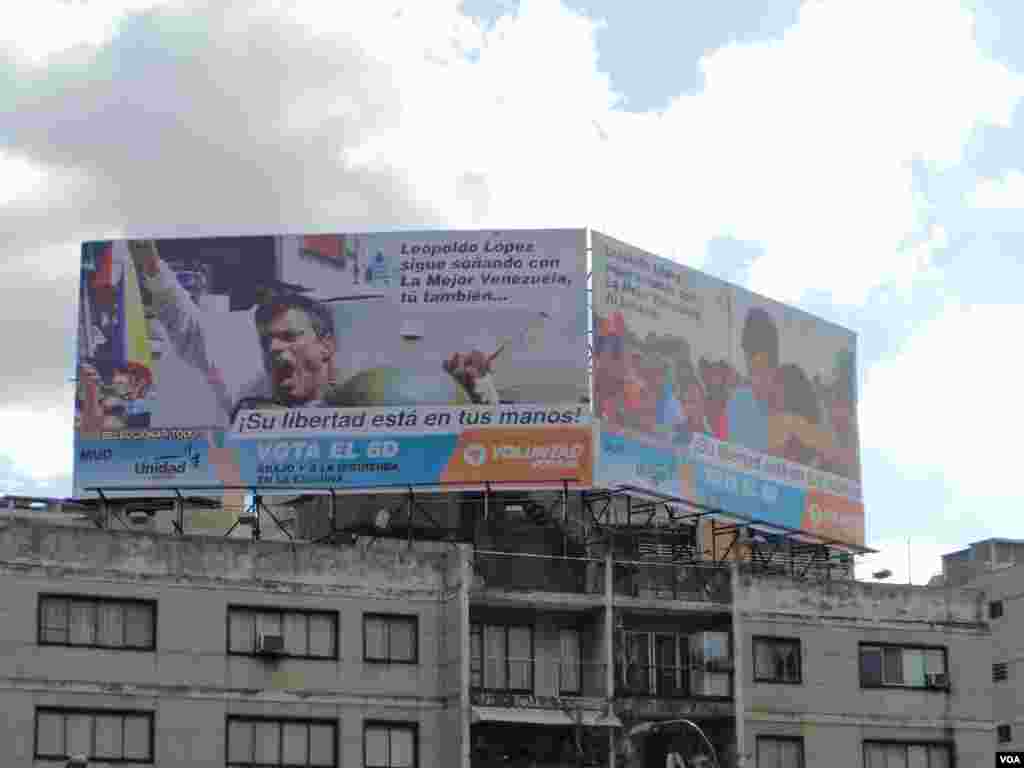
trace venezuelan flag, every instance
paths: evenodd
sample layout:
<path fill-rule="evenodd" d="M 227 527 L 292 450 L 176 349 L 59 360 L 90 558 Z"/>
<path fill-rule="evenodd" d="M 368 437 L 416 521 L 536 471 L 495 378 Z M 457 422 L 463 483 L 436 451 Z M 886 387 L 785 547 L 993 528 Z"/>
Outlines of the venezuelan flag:
<path fill-rule="evenodd" d="M 84 268 L 86 272 L 84 299 L 88 305 L 83 313 L 85 323 L 100 331 L 101 337 L 86 345 L 97 363 L 109 373 L 114 369 L 136 369 L 152 378 L 153 358 L 148 328 L 138 275 L 125 243 L 89 243 Z"/>
<path fill-rule="evenodd" d="M 142 368 L 152 379 L 153 358 L 148 328 L 138 275 L 133 260 L 126 253 L 123 262 L 119 291 L 119 302 L 121 333 L 121 356 L 127 368 Z"/>

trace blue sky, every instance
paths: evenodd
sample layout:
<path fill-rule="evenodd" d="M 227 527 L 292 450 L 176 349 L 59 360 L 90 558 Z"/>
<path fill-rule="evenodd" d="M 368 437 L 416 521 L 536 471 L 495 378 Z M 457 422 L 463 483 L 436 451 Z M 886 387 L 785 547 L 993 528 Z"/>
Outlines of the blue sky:
<path fill-rule="evenodd" d="M 1011 33 L 1024 27 L 1024 8 L 1008 0 L 775 0 L 693 3 L 530 0 L 433 0 L 345 3 L 342 10 L 317 2 L 219 4 L 127 1 L 35 4 L 0 30 L 0 317 L 9 331 L 0 379 L 0 492 L 67 493 L 70 462 L 70 377 L 78 241 L 129 234 L 170 235 L 433 226 L 472 227 L 590 226 L 815 313 L 859 333 L 863 457 L 869 543 L 883 550 L 865 566 L 889 568 L 906 581 L 906 539 L 910 538 L 915 582 L 938 570 L 938 555 L 989 535 L 1023 537 L 1014 513 L 1024 499 L 1015 484 L 1014 440 L 1024 429 L 1018 402 L 1016 333 L 1024 324 L 1024 50 Z"/>

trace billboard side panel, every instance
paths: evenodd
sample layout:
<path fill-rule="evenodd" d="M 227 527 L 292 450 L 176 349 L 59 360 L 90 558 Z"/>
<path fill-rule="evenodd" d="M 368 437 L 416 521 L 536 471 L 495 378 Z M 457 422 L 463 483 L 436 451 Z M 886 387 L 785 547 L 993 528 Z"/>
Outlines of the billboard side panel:
<path fill-rule="evenodd" d="M 590 483 L 592 448 L 587 378 L 586 240 L 584 230 L 418 232 L 115 241 L 83 244 L 76 409 L 75 488 L 222 486 L 370 487 L 441 482 L 444 476 L 528 482 L 537 479 Z M 472 467 L 463 454 L 479 459 L 478 445 L 486 448 L 483 462 Z"/>
<path fill-rule="evenodd" d="M 806 530 L 854 544 L 864 544 L 856 406 L 856 338 L 851 332 L 808 314 L 597 233 L 592 233 L 594 358 L 593 369 L 595 415 L 601 424 L 596 479 L 597 484 L 624 485 L 678 497 L 756 520 Z"/>

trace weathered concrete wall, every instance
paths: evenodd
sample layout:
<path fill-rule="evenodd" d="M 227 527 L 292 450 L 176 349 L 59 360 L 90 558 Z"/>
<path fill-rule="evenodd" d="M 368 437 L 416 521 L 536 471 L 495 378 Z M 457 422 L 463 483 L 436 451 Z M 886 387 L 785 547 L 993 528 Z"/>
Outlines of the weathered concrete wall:
<path fill-rule="evenodd" d="M 0 702 L 6 715 L 0 730 L 0 749 L 5 767 L 32 765 L 34 708 L 43 705 L 155 710 L 157 765 L 223 766 L 227 714 L 259 714 L 287 717 L 326 717 L 338 720 L 340 765 L 361 765 L 363 720 L 373 718 L 419 723 L 422 767 L 450 765 L 441 753 L 450 734 L 442 716 L 451 705 L 453 680 L 442 681 L 443 661 L 453 653 L 448 636 L 454 623 L 449 597 L 458 587 L 457 553 L 448 545 L 377 541 L 373 546 L 342 549 L 264 542 L 257 543 L 201 537 L 184 539 L 131 532 L 113 532 L 16 522 L 0 529 L 0 575 L 5 587 L 0 611 Z M 157 600 L 156 650 L 150 652 L 40 646 L 37 642 L 37 597 L 44 592 Z M 228 605 L 329 610 L 339 613 L 338 660 L 264 659 L 226 655 Z M 419 621 L 419 663 L 414 665 L 366 664 L 363 660 L 362 617 L 367 612 L 413 614 Z"/>
<path fill-rule="evenodd" d="M 815 582 L 768 576 L 756 576 L 741 572 L 735 599 L 740 612 L 765 612 L 841 620 L 845 617 L 858 621 L 930 623 L 971 628 L 977 628 L 985 623 L 985 596 L 981 590 L 919 587 L 850 581 Z"/>
<path fill-rule="evenodd" d="M 1007 667 L 1007 680 L 992 683 L 993 714 L 997 724 L 1011 725 L 1011 742 L 997 745 L 999 749 L 1014 750 L 1024 750 L 1024 564 L 1012 567 L 979 573 L 970 585 L 985 590 L 987 601 L 1003 601 L 1003 616 L 989 620 L 993 637 L 992 663 L 1005 663 Z"/>

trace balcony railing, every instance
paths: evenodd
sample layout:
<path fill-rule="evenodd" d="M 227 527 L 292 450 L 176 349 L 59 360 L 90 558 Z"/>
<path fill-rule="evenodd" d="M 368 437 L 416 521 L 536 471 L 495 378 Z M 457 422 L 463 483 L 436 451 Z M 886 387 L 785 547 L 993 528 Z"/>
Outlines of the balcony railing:
<path fill-rule="evenodd" d="M 697 698 L 724 699 L 733 697 L 733 665 L 728 658 L 697 661 L 684 665 L 675 666 L 671 665 L 621 664 L 616 666 L 616 696 L 634 696 L 666 699 Z"/>
<path fill-rule="evenodd" d="M 617 561 L 614 565 L 614 590 L 616 595 L 664 600 L 727 603 L 731 601 L 731 575 L 729 569 L 720 566 L 643 561 Z"/>
<path fill-rule="evenodd" d="M 475 587 L 480 588 L 524 592 L 555 592 L 594 595 L 601 595 L 604 590 L 604 561 L 600 559 L 520 553 L 513 553 L 477 550 L 474 557 Z"/>
<path fill-rule="evenodd" d="M 594 596 L 603 594 L 605 563 L 604 559 L 478 550 L 474 558 L 475 588 L 523 592 L 568 593 Z M 697 602 L 730 603 L 732 598 L 731 576 L 729 568 L 716 565 L 689 563 L 685 564 L 642 560 L 615 560 L 613 568 L 613 588 L 616 595 L 640 598 Z"/>
<path fill-rule="evenodd" d="M 494 706 L 513 706 L 560 707 L 559 699 L 603 699 L 608 696 L 605 674 L 608 665 L 570 659 L 537 657 L 524 658 L 485 657 L 471 659 L 471 686 L 475 703 L 482 703 Z"/>

